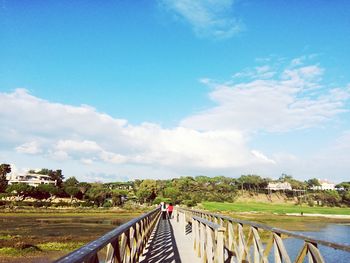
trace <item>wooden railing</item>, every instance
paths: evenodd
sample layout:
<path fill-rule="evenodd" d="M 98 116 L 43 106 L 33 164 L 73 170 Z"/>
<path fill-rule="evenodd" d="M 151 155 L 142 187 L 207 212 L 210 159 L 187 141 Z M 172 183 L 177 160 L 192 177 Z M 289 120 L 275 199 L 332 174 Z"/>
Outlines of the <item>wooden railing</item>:
<path fill-rule="evenodd" d="M 225 229 L 219 225 L 202 218 L 193 215 L 192 220 L 192 232 L 194 245 L 194 249 L 197 256 L 201 258 L 203 262 L 207 262 L 224 263 L 224 235 Z"/>
<path fill-rule="evenodd" d="M 84 246 L 57 260 L 56 263 L 96 263 L 100 262 L 109 263 L 125 263 L 138 262 L 140 256 L 148 240 L 153 229 L 159 218 L 160 212 L 160 208 L 157 208 L 149 212 L 122 225 L 113 230 L 96 240 L 91 242 Z"/>
<path fill-rule="evenodd" d="M 187 223 L 192 223 L 192 231 L 194 231 L 195 249 L 197 249 L 198 241 L 198 224 L 199 218 L 215 223 L 215 227 L 220 226 L 225 229 L 223 237 L 223 251 L 226 262 L 268 262 L 273 258 L 275 262 L 292 262 L 284 244 L 283 239 L 289 237 L 298 239 L 304 241 L 294 262 L 301 263 L 307 258 L 312 263 L 321 263 L 325 262 L 321 254 L 319 247 L 320 245 L 348 252 L 350 252 L 350 246 L 313 238 L 301 234 L 248 221 L 236 219 L 227 216 L 195 210 L 182 208 L 177 208 L 175 212 L 175 217 L 179 223 L 184 224 L 183 229 L 186 230 Z M 214 255 L 214 261 L 221 262 L 221 253 L 218 259 Z M 264 242 L 261 237 L 262 233 L 264 236 Z M 217 239 L 214 243 L 221 242 Z M 202 262 L 211 262 L 207 260 Z M 193 224 L 193 218 L 195 221 Z"/>

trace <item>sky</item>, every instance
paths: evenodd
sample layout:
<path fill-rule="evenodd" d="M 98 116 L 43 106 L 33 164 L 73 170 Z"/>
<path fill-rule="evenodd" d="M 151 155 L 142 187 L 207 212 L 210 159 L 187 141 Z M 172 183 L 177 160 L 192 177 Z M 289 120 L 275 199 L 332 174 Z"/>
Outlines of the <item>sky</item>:
<path fill-rule="evenodd" d="M 238 177 L 243 174 L 255 174 L 276 179 L 283 173 L 300 180 L 319 178 L 337 182 L 350 181 L 350 28 L 350 1 L 224 0 L 148 0 L 132 1 L 110 0 L 103 1 L 1 0 L 0 6 L 0 163 L 11 163 L 14 172 L 23 172 L 28 169 L 62 169 L 66 178 L 74 176 L 81 181 L 121 181 L 150 178 L 166 179 L 180 176 L 219 175 Z"/>

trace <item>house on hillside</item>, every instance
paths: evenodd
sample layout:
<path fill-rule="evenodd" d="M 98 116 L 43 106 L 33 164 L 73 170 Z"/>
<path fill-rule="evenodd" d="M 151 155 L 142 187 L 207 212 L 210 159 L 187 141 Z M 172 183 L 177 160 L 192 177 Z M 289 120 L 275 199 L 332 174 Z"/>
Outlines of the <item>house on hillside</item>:
<path fill-rule="evenodd" d="M 315 190 L 335 190 L 335 186 L 336 184 L 331 182 L 326 179 L 323 180 L 319 179 L 318 180 L 320 184 L 320 186 L 314 186 L 310 189 Z"/>
<path fill-rule="evenodd" d="M 7 175 L 8 184 L 11 185 L 11 184 L 22 183 L 28 184 L 28 185 L 36 187 L 41 184 L 51 184 L 56 185 L 56 181 L 52 180 L 51 180 L 50 176 L 46 175 L 38 174 L 34 174 L 29 173 L 25 174 L 11 174 Z"/>
<path fill-rule="evenodd" d="M 279 191 L 292 190 L 291 184 L 288 182 L 270 182 L 266 188 L 267 190 L 271 191 L 271 190 L 275 191 Z"/>

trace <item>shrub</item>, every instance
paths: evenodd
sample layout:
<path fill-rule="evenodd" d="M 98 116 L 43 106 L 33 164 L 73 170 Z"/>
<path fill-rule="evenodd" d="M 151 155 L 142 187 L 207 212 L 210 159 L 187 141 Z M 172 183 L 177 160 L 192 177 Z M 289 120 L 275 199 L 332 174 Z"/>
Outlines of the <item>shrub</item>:
<path fill-rule="evenodd" d="M 161 197 L 157 196 L 159 197 L 156 197 L 152 203 L 155 204 L 160 204 L 161 202 L 170 203 L 171 201 L 171 199 L 169 198 Z"/>
<path fill-rule="evenodd" d="M 344 191 L 342 198 L 342 202 L 349 206 L 350 206 L 350 191 L 346 191 L 345 193 Z"/>
<path fill-rule="evenodd" d="M 308 199 L 308 205 L 311 207 L 315 206 L 314 205 L 314 201 L 312 199 Z"/>
<path fill-rule="evenodd" d="M 316 200 L 322 202 L 322 204 L 325 204 L 329 206 L 339 206 L 340 204 L 341 198 L 337 191 L 329 190 L 331 191 L 323 191 L 316 194 Z"/>
<path fill-rule="evenodd" d="M 57 203 L 56 204 L 55 206 L 58 207 L 68 207 L 71 205 L 69 203 L 61 200 Z"/>
<path fill-rule="evenodd" d="M 104 208 L 108 208 L 112 207 L 112 203 L 109 201 L 105 201 L 105 203 L 103 205 Z"/>
<path fill-rule="evenodd" d="M 93 203 L 88 201 L 83 201 L 85 202 L 81 202 L 79 203 L 80 207 L 92 207 L 95 205 Z"/>
<path fill-rule="evenodd" d="M 0 193 L 0 200 L 3 198 L 5 198 L 9 196 L 7 193 Z"/>
<path fill-rule="evenodd" d="M 44 251 L 69 251 L 74 250 L 84 245 L 84 243 L 82 242 L 50 242 L 46 243 L 43 243 L 38 245 L 39 248 Z"/>
<path fill-rule="evenodd" d="M 193 200 L 183 200 L 182 203 L 183 204 L 187 206 L 188 207 L 192 207 L 196 205 L 197 203 Z"/>

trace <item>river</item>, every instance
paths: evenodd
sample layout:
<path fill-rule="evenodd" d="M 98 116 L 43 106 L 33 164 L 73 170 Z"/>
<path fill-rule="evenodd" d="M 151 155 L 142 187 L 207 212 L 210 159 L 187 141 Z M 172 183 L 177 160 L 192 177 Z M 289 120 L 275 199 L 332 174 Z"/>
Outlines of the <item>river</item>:
<path fill-rule="evenodd" d="M 350 245 L 350 224 L 340 224 L 330 223 L 326 224 L 320 223 L 320 227 L 313 225 L 312 228 L 317 228 L 317 231 L 297 231 L 300 233 L 314 238 L 343 244 Z M 320 246 L 320 251 L 326 262 L 346 263 L 350 263 L 350 252 L 346 252 L 323 246 Z M 283 241 L 289 254 L 292 260 L 295 259 L 303 245 L 303 241 L 294 238 L 290 238 Z"/>

